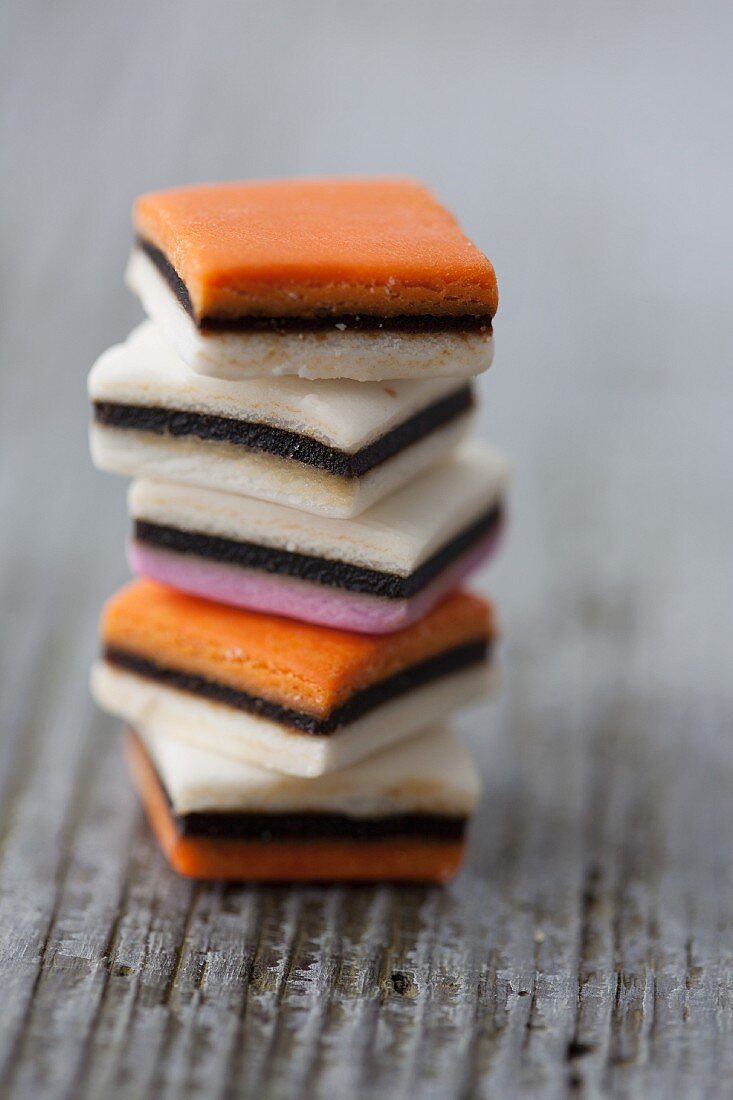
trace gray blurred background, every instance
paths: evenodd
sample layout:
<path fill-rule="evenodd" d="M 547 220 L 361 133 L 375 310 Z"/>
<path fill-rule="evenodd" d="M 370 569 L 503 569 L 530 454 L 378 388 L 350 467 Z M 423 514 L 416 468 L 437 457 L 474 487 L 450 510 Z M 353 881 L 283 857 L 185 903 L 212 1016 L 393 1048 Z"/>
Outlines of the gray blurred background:
<path fill-rule="evenodd" d="M 731 124 L 733 6 L 722 2 L 517 2 L 360 0 L 81 3 L 5 0 L 0 31 L 2 189 L 0 431 L 0 486 L 4 659 L 10 683 L 35 657 L 53 607 L 54 644 L 79 676 L 93 648 L 97 604 L 126 574 L 122 545 L 127 526 L 123 482 L 94 472 L 87 455 L 85 374 L 96 356 L 137 322 L 140 310 L 122 285 L 132 199 L 142 190 L 211 179 L 329 173 L 410 173 L 430 183 L 496 264 L 501 294 L 495 365 L 482 382 L 481 432 L 510 451 L 516 464 L 512 530 L 500 562 L 487 576 L 501 608 L 509 682 L 529 668 L 535 699 L 563 714 L 623 680 L 630 690 L 703 709 L 730 700 L 731 550 L 731 262 L 733 235 Z"/>

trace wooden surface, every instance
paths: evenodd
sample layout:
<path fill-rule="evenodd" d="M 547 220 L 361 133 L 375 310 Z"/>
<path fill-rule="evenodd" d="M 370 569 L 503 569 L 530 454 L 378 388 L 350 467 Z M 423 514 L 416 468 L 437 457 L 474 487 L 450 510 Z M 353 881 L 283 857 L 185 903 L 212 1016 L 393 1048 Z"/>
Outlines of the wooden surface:
<path fill-rule="evenodd" d="M 52 4 L 17 0 L 2 7 L 0 145 L 3 155 L 0 432 L 0 1095 L 13 1098 L 208 1097 L 730 1096 L 733 1091 L 733 761 L 731 419 L 730 6 L 612 5 L 509 3 L 219 4 Z M 487 785 L 465 872 L 449 890 L 248 888 L 192 885 L 171 875 L 155 848 L 122 770 L 117 728 L 93 710 L 86 684 L 100 602 L 124 576 L 124 484 L 93 472 L 86 453 L 84 376 L 94 356 L 138 317 L 121 284 L 130 197 L 147 186 L 218 176 L 408 170 L 431 181 L 496 260 L 502 294 L 495 367 L 485 382 L 481 432 L 512 450 L 517 462 L 512 528 L 501 563 L 487 575 L 504 621 L 502 698 L 462 720 Z"/>

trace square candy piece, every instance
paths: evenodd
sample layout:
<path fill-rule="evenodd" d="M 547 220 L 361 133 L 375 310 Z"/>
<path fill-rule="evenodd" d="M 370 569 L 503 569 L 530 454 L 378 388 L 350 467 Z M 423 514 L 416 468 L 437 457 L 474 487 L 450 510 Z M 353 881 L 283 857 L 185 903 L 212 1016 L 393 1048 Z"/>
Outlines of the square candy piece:
<path fill-rule="evenodd" d="M 189 364 L 201 372 L 227 377 L 291 374 L 309 378 L 352 378 L 362 381 L 405 377 L 472 376 L 487 368 L 491 359 L 491 321 L 499 302 L 493 265 L 462 232 L 454 217 L 423 186 L 405 179 L 309 179 L 201 185 L 142 195 L 134 207 L 135 245 L 128 270 L 128 283 Z"/>
<path fill-rule="evenodd" d="M 449 716 L 452 711 L 485 693 L 488 679 L 490 646 L 494 631 L 490 604 L 466 592 L 453 593 L 412 627 L 381 637 L 346 632 L 238 609 L 190 596 L 148 581 L 136 581 L 122 589 L 106 604 L 102 625 L 103 654 L 93 673 L 93 693 L 102 708 L 135 726 L 155 721 L 160 732 L 261 767 L 293 775 L 316 776 L 346 766 Z"/>
<path fill-rule="evenodd" d="M 159 733 L 155 722 L 128 734 L 126 746 L 131 770 L 153 827 L 170 864 L 181 874 L 201 878 L 224 878 L 245 881 L 444 881 L 457 871 L 465 845 L 465 829 L 479 795 L 479 779 L 468 752 L 450 730 L 435 728 L 332 774 L 309 780 L 285 776 L 187 745 Z"/>

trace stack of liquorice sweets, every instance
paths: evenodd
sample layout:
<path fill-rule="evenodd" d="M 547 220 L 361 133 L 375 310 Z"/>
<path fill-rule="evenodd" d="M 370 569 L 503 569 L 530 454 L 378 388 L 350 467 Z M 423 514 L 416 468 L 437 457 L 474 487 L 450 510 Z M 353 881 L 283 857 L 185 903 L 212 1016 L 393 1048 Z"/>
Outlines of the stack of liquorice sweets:
<path fill-rule="evenodd" d="M 101 708 L 123 720 L 129 768 L 161 847 L 175 870 L 200 879 L 443 882 L 459 867 L 480 784 L 470 755 L 446 723 L 458 708 L 483 696 L 491 684 L 495 625 L 491 604 L 461 586 L 491 555 L 501 531 L 509 464 L 498 451 L 468 440 L 475 400 L 472 379 L 490 365 L 498 287 L 491 264 L 425 187 L 404 179 L 306 179 L 184 187 L 143 195 L 134 206 L 135 237 L 126 278 L 149 316 L 124 343 L 105 352 L 90 372 L 91 452 L 98 468 L 131 477 L 128 558 L 136 578 L 110 599 L 102 614 L 100 655 L 92 674 L 92 691 Z"/>

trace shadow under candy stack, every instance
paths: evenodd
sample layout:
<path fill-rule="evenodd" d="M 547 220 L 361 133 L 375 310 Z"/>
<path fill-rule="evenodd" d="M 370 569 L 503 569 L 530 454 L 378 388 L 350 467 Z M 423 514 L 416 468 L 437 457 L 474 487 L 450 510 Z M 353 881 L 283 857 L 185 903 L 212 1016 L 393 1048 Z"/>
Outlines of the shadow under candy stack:
<path fill-rule="evenodd" d="M 92 455 L 98 468 L 131 477 L 129 562 L 137 578 L 112 597 L 101 616 L 101 654 L 92 672 L 92 691 L 100 707 L 125 721 L 129 766 L 155 833 L 172 867 L 188 876 L 242 880 L 445 882 L 459 868 L 480 782 L 470 756 L 447 723 L 458 708 L 482 698 L 491 686 L 495 622 L 490 604 L 460 586 L 491 556 L 501 532 L 509 465 L 501 453 L 468 440 L 475 400 L 472 379 L 490 365 L 497 290 L 493 267 L 426 188 L 403 179 L 315 179 L 194 186 L 144 195 L 134 206 L 135 238 L 126 278 L 150 318 L 94 364 L 90 377 Z"/>

